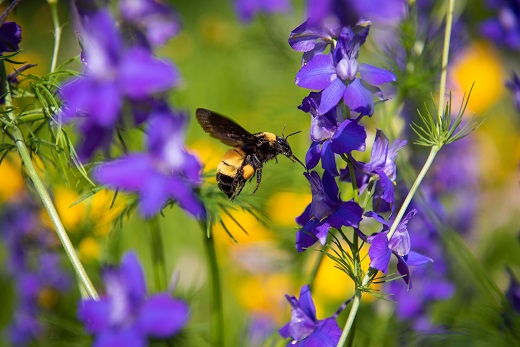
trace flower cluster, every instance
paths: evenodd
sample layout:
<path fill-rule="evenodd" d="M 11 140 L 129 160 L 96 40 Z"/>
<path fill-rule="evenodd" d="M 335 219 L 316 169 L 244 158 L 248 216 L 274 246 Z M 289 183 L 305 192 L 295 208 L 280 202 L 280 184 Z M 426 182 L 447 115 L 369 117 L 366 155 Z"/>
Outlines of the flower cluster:
<path fill-rule="evenodd" d="M 7 269 L 14 282 L 15 292 L 17 293 L 16 304 L 13 321 L 9 327 L 8 334 L 13 346 L 24 346 L 33 341 L 37 341 L 39 336 L 44 333 L 45 327 L 38 318 L 48 309 L 53 309 L 59 294 L 65 293 L 70 289 L 71 279 L 61 265 L 61 257 L 53 249 L 56 242 L 54 235 L 43 226 L 40 222 L 37 208 L 26 199 L 2 207 L 2 212 L 0 216 L 0 230 L 3 241 L 9 251 Z"/>
<path fill-rule="evenodd" d="M 189 318 L 189 307 L 185 302 L 179 299 L 175 299 L 168 293 L 158 293 L 150 296 L 146 296 L 146 285 L 143 271 L 135 253 L 128 252 L 124 257 L 119 268 L 107 268 L 103 276 L 106 287 L 106 295 L 99 301 L 90 299 L 82 301 L 79 308 L 79 318 L 85 324 L 87 331 L 96 337 L 94 345 L 99 347 L 118 346 L 147 346 L 149 338 L 160 339 L 166 339 L 175 335 L 186 325 Z"/>

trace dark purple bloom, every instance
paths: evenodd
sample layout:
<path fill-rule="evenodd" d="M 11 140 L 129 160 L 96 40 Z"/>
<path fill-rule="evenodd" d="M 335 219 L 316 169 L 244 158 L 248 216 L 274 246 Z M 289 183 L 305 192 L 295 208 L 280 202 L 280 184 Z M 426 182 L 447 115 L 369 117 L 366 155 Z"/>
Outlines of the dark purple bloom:
<path fill-rule="evenodd" d="M 509 286 L 506 292 L 506 298 L 509 303 L 511 307 L 516 313 L 520 313 L 520 284 L 518 280 L 513 272 L 510 268 L 506 268 L 509 276 L 509 282 L 510 280 Z"/>
<path fill-rule="evenodd" d="M 512 79 L 506 82 L 506 86 L 511 92 L 513 96 L 514 102 L 515 107 L 518 112 L 520 112 L 520 78 L 516 72 L 513 72 Z"/>
<path fill-rule="evenodd" d="M 370 161 L 367 163 L 358 162 L 354 158 L 350 157 L 355 167 L 356 181 L 358 187 L 361 193 L 367 187 L 369 182 L 372 177 L 377 177 L 374 189 L 373 202 L 374 211 L 379 212 L 384 212 L 393 210 L 394 194 L 394 182 L 396 179 L 396 161 L 398 151 L 406 145 L 407 141 L 398 139 L 390 144 L 383 131 L 378 129 L 375 138 L 371 154 Z M 342 178 L 351 182 L 350 171 L 346 169 L 341 172 Z"/>
<path fill-rule="evenodd" d="M 286 346 L 312 347 L 316 346 L 325 347 L 331 347 L 336 346 L 341 335 L 341 330 L 336 321 L 334 316 L 321 320 L 316 319 L 316 310 L 311 295 L 309 285 L 305 285 L 301 288 L 299 300 L 293 296 L 285 295 L 291 306 L 291 321 L 279 330 L 281 336 L 285 338 L 289 338 L 293 339 Z"/>
<path fill-rule="evenodd" d="M 310 182 L 312 194 L 312 201 L 300 216 L 296 218 L 296 222 L 303 228 L 297 232 L 296 239 L 296 247 L 299 252 L 304 251 L 318 240 L 323 245 L 325 244 L 328 232 L 331 227 L 339 229 L 343 226 L 348 226 L 357 227 L 362 219 L 362 210 L 360 206 L 352 201 L 345 202 L 340 199 L 339 194 L 338 187 L 333 176 L 325 171 L 321 180 L 317 172 L 313 171 L 309 173 L 305 172 L 304 175 Z"/>
<path fill-rule="evenodd" d="M 135 29 L 134 33 L 146 47 L 151 46 L 159 46 L 163 45 L 171 38 L 178 34 L 180 30 L 180 21 L 176 12 L 169 6 L 160 2 L 152 0 L 121 0 L 119 3 L 119 9 L 122 18 L 126 23 L 131 25 Z"/>
<path fill-rule="evenodd" d="M 148 338 L 162 339 L 171 337 L 180 331 L 187 323 L 189 316 L 189 307 L 184 301 L 172 298 L 169 293 L 160 293 L 149 296 L 146 295 L 146 285 L 144 275 L 136 255 L 130 252 L 125 255 L 119 268 L 107 269 L 103 275 L 106 287 L 106 296 L 97 301 L 90 299 L 81 301 L 79 309 L 79 317 L 85 325 L 87 331 L 96 336 L 94 346 L 99 347 L 120 346 L 139 347 L 148 345 Z"/>
<path fill-rule="evenodd" d="M 308 169 L 314 168 L 321 158 L 323 168 L 331 175 L 338 175 L 335 159 L 335 154 L 350 154 L 352 150 L 365 151 L 365 145 L 366 133 L 364 127 L 360 125 L 356 122 L 348 119 L 339 123 L 337 117 L 336 108 L 332 109 L 322 116 L 317 111 L 317 106 L 320 100 L 320 93 L 311 92 L 309 96 L 305 98 L 299 108 L 304 111 L 310 113 L 312 117 L 310 135 L 313 141 L 306 155 L 306 165 Z"/>
<path fill-rule="evenodd" d="M 261 12 L 270 14 L 273 13 L 286 13 L 291 11 L 291 3 L 287 0 L 235 0 L 235 9 L 237 13 L 240 20 L 244 22 L 250 22 L 256 14 Z"/>
<path fill-rule="evenodd" d="M 4 22 L 0 28 L 0 55 L 6 52 L 15 52 L 19 50 L 18 44 L 21 42 L 21 27 L 14 22 Z"/>
<path fill-rule="evenodd" d="M 84 123 L 81 129 L 87 130 L 85 135 L 93 135 L 91 129 L 101 128 L 106 129 L 99 135 L 93 137 L 106 144 L 107 135 L 120 120 L 122 107 L 125 101 L 140 102 L 150 99 L 153 95 L 163 92 L 176 85 L 179 81 L 178 74 L 173 64 L 154 58 L 147 49 L 139 47 L 124 48 L 119 32 L 116 29 L 115 22 L 108 12 L 100 11 L 89 17 L 83 34 L 84 56 L 87 68 L 84 76 L 68 81 L 62 88 L 61 93 L 64 100 L 64 104 L 61 114 L 62 120 L 67 121 L 74 117 L 84 118 Z M 94 144 L 92 139 L 88 139 L 92 148 L 85 148 L 85 152 L 92 153 L 99 144 Z"/>
<path fill-rule="evenodd" d="M 496 11 L 496 16 L 483 22 L 480 27 L 482 34 L 492 41 L 501 45 L 504 45 L 511 49 L 516 50 L 520 48 L 520 2 L 516 0 L 489 0 L 488 3 L 489 7 Z"/>
<path fill-rule="evenodd" d="M 303 62 L 310 61 L 314 55 L 323 52 L 329 46 L 333 47 L 333 44 L 337 38 L 341 30 L 340 26 L 324 24 L 316 24 L 307 20 L 291 32 L 288 42 L 293 49 L 300 52 L 304 52 L 303 58 Z"/>
<path fill-rule="evenodd" d="M 374 92 L 380 99 L 383 99 L 382 91 L 374 85 L 397 81 L 395 75 L 391 72 L 366 64 L 359 65 L 357 61 L 360 46 L 364 43 L 368 35 L 370 23 L 364 23 L 354 27 L 344 27 L 339 35 L 336 47 L 333 54 L 317 54 L 301 68 L 296 76 L 295 83 L 301 87 L 316 90 L 321 90 L 321 97 L 317 110 L 319 114 L 324 114 L 333 108 L 342 100 L 352 111 L 357 112 L 361 115 L 372 115 L 374 111 L 374 103 L 373 96 Z M 361 78 L 357 77 L 359 72 Z"/>
<path fill-rule="evenodd" d="M 378 270 L 387 273 L 392 253 L 396 256 L 398 260 L 397 269 L 399 274 L 403 276 L 403 280 L 408 284 L 409 288 L 412 288 L 410 273 L 408 266 L 416 266 L 425 264 L 434 261 L 430 258 L 410 250 L 410 237 L 407 228 L 408 221 L 418 212 L 416 210 L 412 210 L 401 220 L 389 241 L 387 235 L 390 227 L 392 224 L 374 212 L 369 212 L 364 215 L 372 217 L 383 225 L 383 230 L 380 232 L 367 237 L 358 228 L 356 230 L 359 236 L 365 241 L 371 245 L 368 252 L 371 260 L 370 267 Z"/>
<path fill-rule="evenodd" d="M 205 218 L 205 209 L 193 190 L 200 185 L 201 164 L 195 156 L 187 152 L 184 147 L 185 128 L 187 119 L 186 114 L 175 114 L 167 107 L 163 105 L 152 112 L 147 130 L 147 138 L 148 152 L 129 154 L 118 160 L 100 165 L 94 170 L 94 177 L 101 183 L 115 189 L 138 193 L 140 197 L 140 208 L 143 215 L 148 218 L 159 212 L 168 199 L 173 199 L 184 209 L 197 218 Z"/>

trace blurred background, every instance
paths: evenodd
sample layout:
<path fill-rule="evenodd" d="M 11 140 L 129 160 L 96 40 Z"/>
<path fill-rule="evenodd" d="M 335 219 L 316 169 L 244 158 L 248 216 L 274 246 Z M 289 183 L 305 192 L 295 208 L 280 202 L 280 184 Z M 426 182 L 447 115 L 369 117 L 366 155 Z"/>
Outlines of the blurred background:
<path fill-rule="evenodd" d="M 456 109 L 474 82 L 467 113 L 485 122 L 467 138 L 443 149 L 425 183 L 422 199 L 415 202 L 418 210 L 435 210 L 436 223 L 425 211 L 409 229 L 413 243 L 428 245 L 423 252 L 436 262 L 413 278 L 416 288 L 407 294 L 405 284 L 396 282 L 379 289 L 396 294 L 385 301 L 364 295 L 356 327 L 355 344 L 373 346 L 418 345 L 511 345 L 511 340 L 520 344 L 518 325 L 520 310 L 520 237 L 520 110 L 515 109 L 514 96 L 505 84 L 520 67 L 519 52 L 487 39 L 478 28 L 485 19 L 497 17 L 499 12 L 484 1 L 460 2 L 456 9 L 457 23 L 450 60 L 448 83 Z M 245 24 L 238 17 L 232 1 L 170 1 L 182 19 L 182 32 L 157 53 L 175 62 L 184 83 L 171 93 L 172 105 L 191 114 L 187 143 L 188 149 L 199 156 L 207 173 L 205 185 L 215 186 L 214 171 L 228 147 L 204 133 L 193 116 L 199 106 L 227 115 L 251 132 L 302 133 L 289 138 L 294 154 L 303 161 L 309 145 L 310 117 L 296 108 L 309 92 L 293 84 L 301 63 L 301 53 L 292 50 L 287 42 L 290 32 L 305 20 L 305 1 L 291 1 L 291 10 L 284 13 L 260 13 Z M 284 344 L 276 331 L 290 319 L 290 308 L 283 294 L 296 295 L 307 280 L 319 251 L 295 252 L 296 220 L 311 200 L 309 185 L 300 166 L 282 157 L 264 165 L 262 184 L 253 197 L 254 183 L 249 183 L 234 203 L 232 217 L 223 216 L 227 231 L 219 224 L 213 230 L 222 273 L 227 346 L 280 346 Z M 0 327 L 4 331 L 2 345 L 81 346 L 90 343 L 75 316 L 79 294 L 70 265 L 61 255 L 39 271 L 55 271 L 41 276 L 49 280 L 37 289 L 34 315 L 39 327 L 30 323 L 16 330 L 16 322 L 24 322 L 19 305 L 23 291 L 8 272 L 13 252 L 21 252 L 43 267 L 41 244 L 46 245 L 45 255 L 63 253 L 39 201 L 28 190 L 16 152 L 9 153 L 0 165 L 0 211 L 3 240 L 0 249 Z M 144 266 L 149 289 L 153 291 L 148 225 L 136 214 L 120 217 L 128 197 L 107 190 L 71 207 L 89 188 L 77 173 L 67 186 L 62 169 L 35 159 L 53 196 L 67 230 L 98 290 L 104 288 L 98 272 L 103 264 L 117 264 L 125 250 L 135 250 Z M 188 299 L 193 315 L 184 333 L 188 346 L 207 346 L 210 286 L 202 239 L 205 234 L 197 222 L 176 207 L 165 210 L 160 222 L 166 250 L 167 273 L 179 280 L 174 294 Z M 397 71 L 398 84 L 384 90 L 389 100 L 377 105 L 373 117 L 364 120 L 369 135 L 366 153 L 360 153 L 358 160 L 368 160 L 376 128 L 382 128 L 391 140 L 405 137 L 409 143 L 399 155 L 397 188 L 404 196 L 425 158 L 425 151 L 412 143 L 417 137 L 409 129 L 409 123 L 417 117 L 415 111 L 436 95 L 440 63 L 433 60 L 407 74 Z M 10 17 L 22 27 L 21 53 L 15 60 L 39 64 L 29 72 L 41 76 L 49 71 L 53 45 L 53 28 L 48 4 L 44 1 L 24 0 Z M 325 256 L 312 291 L 320 320 L 330 316 L 354 291 L 354 283 Z M 402 17 L 394 23 L 374 24 L 368 44 L 361 49 L 359 60 L 383 67 L 399 69 L 388 52 L 390 39 L 398 39 L 397 27 L 405 21 Z M 69 2 L 59 2 L 64 33 L 59 64 L 81 53 L 71 21 Z M 142 130 L 134 129 L 124 135 L 130 151 L 143 150 Z M 442 25 L 443 7 L 438 3 L 428 14 L 435 29 Z M 239 208 L 244 204 L 254 205 L 256 216 Z M 33 337 L 27 341 L 15 340 L 21 331 Z M 339 189 L 348 197 L 348 184 L 343 182 Z M 434 70 L 429 80 L 424 77 L 427 68 Z M 24 230 L 22 241 L 12 230 Z M 338 320 L 341 327 L 347 316 L 343 313 Z M 81 70 L 77 61 L 68 67 Z"/>

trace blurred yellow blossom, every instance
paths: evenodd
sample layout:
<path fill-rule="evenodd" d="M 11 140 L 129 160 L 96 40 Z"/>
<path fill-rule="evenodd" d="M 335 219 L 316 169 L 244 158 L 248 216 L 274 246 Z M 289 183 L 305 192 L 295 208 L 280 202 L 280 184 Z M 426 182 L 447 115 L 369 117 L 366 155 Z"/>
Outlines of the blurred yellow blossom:
<path fill-rule="evenodd" d="M 18 163 L 16 164 L 6 159 L 4 159 L 0 165 L 0 201 L 5 201 L 18 194 L 21 190 L 24 184 L 21 174 L 21 170 Z"/>
<path fill-rule="evenodd" d="M 312 199 L 312 195 L 309 193 L 306 194 L 289 192 L 278 192 L 273 194 L 268 203 L 268 211 L 271 219 L 276 225 L 290 227 L 296 225 L 295 218 L 301 214 Z"/>
<path fill-rule="evenodd" d="M 98 242 L 94 237 L 88 236 L 81 240 L 79 247 L 79 255 L 82 261 L 89 262 L 98 259 L 100 254 L 100 247 Z"/>

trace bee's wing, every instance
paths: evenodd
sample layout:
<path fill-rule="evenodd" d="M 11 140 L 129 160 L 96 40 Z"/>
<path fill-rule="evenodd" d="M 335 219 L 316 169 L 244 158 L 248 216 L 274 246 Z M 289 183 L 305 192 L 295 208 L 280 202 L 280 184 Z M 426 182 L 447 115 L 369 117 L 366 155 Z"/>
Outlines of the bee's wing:
<path fill-rule="evenodd" d="M 196 109 L 196 116 L 199 123 L 205 131 L 213 137 L 218 139 L 228 146 L 242 146 L 254 137 L 252 134 L 230 119 L 224 116 L 209 110 L 201 108 Z"/>

